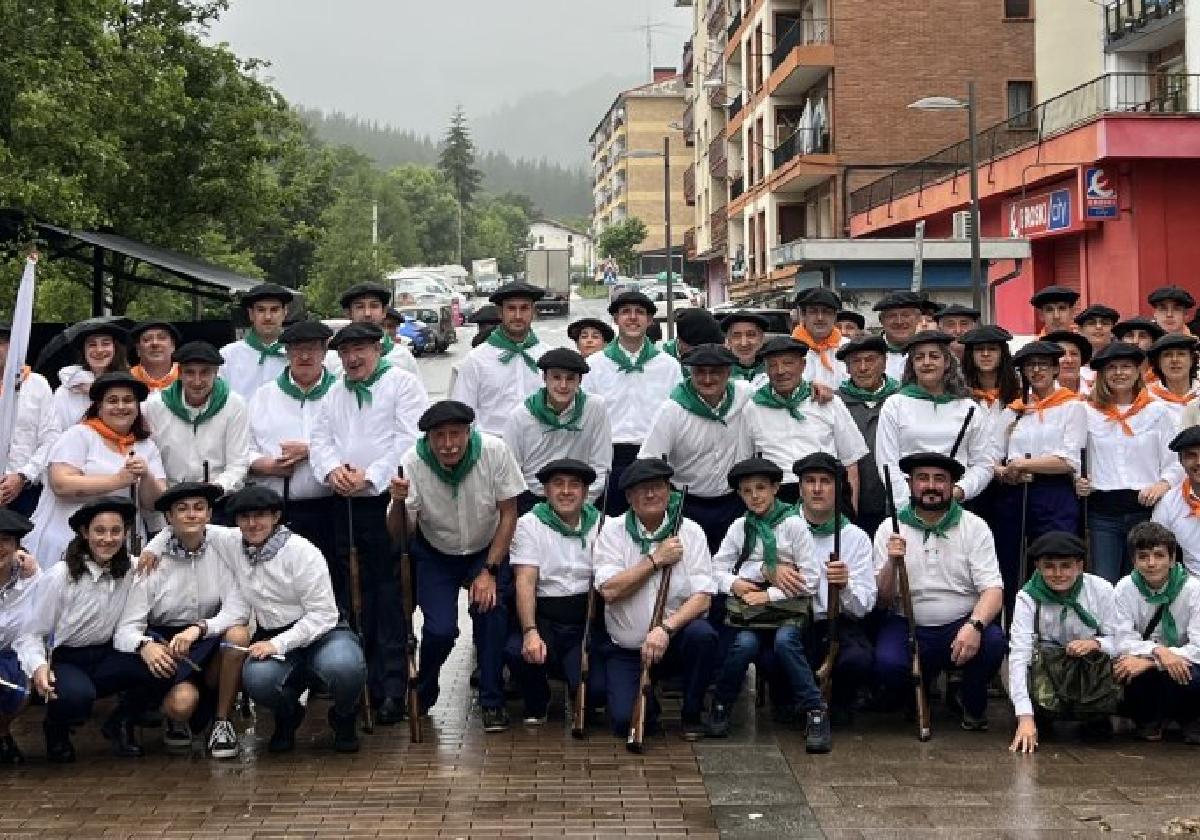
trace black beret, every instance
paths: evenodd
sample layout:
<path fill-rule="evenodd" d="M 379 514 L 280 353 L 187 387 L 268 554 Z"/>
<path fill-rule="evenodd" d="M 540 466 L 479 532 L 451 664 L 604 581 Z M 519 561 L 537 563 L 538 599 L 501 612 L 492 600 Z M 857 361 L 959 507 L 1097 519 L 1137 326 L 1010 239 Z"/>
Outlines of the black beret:
<path fill-rule="evenodd" d="M 981 318 L 979 310 L 956 303 L 952 303 L 941 308 L 936 314 L 936 320 L 946 317 L 953 316 L 961 316 L 970 318 L 977 321 Z"/>
<path fill-rule="evenodd" d="M 1005 345 L 1012 339 L 1012 335 L 1008 330 L 996 325 L 986 325 L 972 328 L 957 340 L 965 346 L 993 343 Z"/>
<path fill-rule="evenodd" d="M 864 316 L 860 313 L 852 310 L 839 310 L 836 315 L 836 321 L 851 321 L 855 323 L 860 330 L 865 328 L 866 321 Z"/>
<path fill-rule="evenodd" d="M 1200 425 L 1194 425 L 1186 428 L 1181 431 L 1173 438 L 1169 444 L 1170 451 L 1181 452 L 1186 449 L 1200 447 Z"/>
<path fill-rule="evenodd" d="M 161 512 L 167 512 L 173 504 L 184 499 L 205 498 L 211 507 L 224 493 L 223 488 L 219 485 L 201 482 L 180 482 L 166 490 L 154 503 L 155 510 Z"/>
<path fill-rule="evenodd" d="M 646 337 L 652 342 L 656 343 L 662 341 L 663 335 L 661 325 L 658 321 L 652 321 L 647 325 L 646 332 Z"/>
<path fill-rule="evenodd" d="M 657 458 L 640 458 L 633 461 L 622 473 L 618 489 L 624 491 L 638 484 L 655 480 L 668 480 L 674 475 L 674 471 L 665 460 Z"/>
<path fill-rule="evenodd" d="M 555 474 L 563 474 L 579 478 L 586 485 L 590 485 L 595 481 L 597 476 L 595 470 L 588 464 L 577 459 L 569 458 L 559 458 L 549 462 L 536 472 L 536 477 L 544 486 Z"/>
<path fill-rule="evenodd" d="M 929 317 L 936 317 L 944 307 L 944 305 L 930 299 L 923 298 L 919 307 L 922 313 Z"/>
<path fill-rule="evenodd" d="M 27 517 L 7 508 L 0 508 L 0 534 L 13 536 L 19 539 L 33 530 L 34 525 Z"/>
<path fill-rule="evenodd" d="M 1041 535 L 1030 544 L 1027 550 L 1029 557 L 1036 561 L 1043 558 L 1062 558 L 1085 559 L 1087 555 L 1087 548 L 1083 540 L 1074 534 L 1064 531 L 1052 531 Z"/>
<path fill-rule="evenodd" d="M 512 298 L 525 298 L 535 302 L 544 297 L 546 293 L 544 288 L 517 281 L 513 281 L 502 286 L 489 297 L 489 301 L 499 306 L 504 300 Z"/>
<path fill-rule="evenodd" d="M 582 332 L 586 328 L 591 328 L 599 331 L 602 335 L 606 343 L 610 342 L 615 338 L 615 332 L 611 325 L 597 318 L 581 318 L 569 324 L 567 331 L 568 338 L 572 341 L 578 341 Z"/>
<path fill-rule="evenodd" d="M 164 330 L 169 333 L 174 343 L 178 345 L 182 339 L 180 331 L 172 324 L 164 320 L 148 320 L 137 323 L 128 333 L 128 341 L 130 345 L 135 345 L 144 333 L 152 329 Z"/>
<path fill-rule="evenodd" d="M 501 316 L 498 308 L 492 304 L 486 304 L 474 312 L 468 319 L 468 323 L 473 323 L 481 326 L 486 325 L 497 325 L 501 323 Z"/>
<path fill-rule="evenodd" d="M 582 374 L 586 374 L 590 369 L 583 356 L 575 350 L 568 348 L 554 348 L 544 353 L 537 361 L 538 367 L 544 371 L 554 368 Z"/>
<path fill-rule="evenodd" d="M 1014 354 L 1013 359 L 1014 364 L 1019 367 L 1028 359 L 1035 357 L 1049 358 L 1056 362 L 1066 353 L 1059 344 L 1053 341 L 1041 340 L 1035 340 L 1023 346 Z"/>
<path fill-rule="evenodd" d="M 700 315 L 691 316 L 686 319 L 676 319 L 676 330 L 679 340 L 692 347 L 704 344 L 721 344 L 724 340 L 724 335 L 719 324 L 711 313 L 704 312 Z M 685 308 L 684 312 L 691 312 Z"/>
<path fill-rule="evenodd" d="M 205 341 L 192 341 L 177 347 L 172 355 L 172 361 L 179 363 L 198 363 L 219 366 L 224 365 L 224 360 L 217 348 Z"/>
<path fill-rule="evenodd" d="M 1126 335 L 1135 330 L 1142 330 L 1148 332 L 1155 341 L 1165 334 L 1165 330 L 1152 319 L 1141 316 L 1134 316 L 1115 323 L 1113 330 L 1113 336 L 1118 339 L 1122 339 Z"/>
<path fill-rule="evenodd" d="M 94 380 L 88 391 L 89 399 L 94 403 L 100 401 L 105 393 L 111 389 L 120 387 L 132 390 L 139 402 L 144 401 L 149 395 L 148 386 L 125 371 L 113 371 L 101 375 Z"/>
<path fill-rule="evenodd" d="M 1089 340 L 1079 333 L 1068 330 L 1057 330 L 1040 336 L 1039 340 L 1044 342 L 1067 343 L 1072 344 L 1078 349 L 1083 364 L 1088 364 L 1093 354 L 1093 348 Z"/>
<path fill-rule="evenodd" d="M 418 423 L 418 429 L 422 432 L 427 432 L 442 425 L 451 424 L 462 424 L 469 425 L 475 421 L 475 412 L 471 407 L 459 401 L 447 399 L 439 401 L 430 406 L 420 417 Z"/>
<path fill-rule="evenodd" d="M 924 467 L 932 467 L 942 469 L 949 473 L 954 481 L 961 479 L 965 472 L 965 467 L 955 459 L 941 453 L 929 452 L 922 452 L 908 455 L 899 460 L 899 466 L 902 472 L 910 476 L 916 469 Z"/>
<path fill-rule="evenodd" d="M 282 511 L 284 507 L 283 499 L 277 492 L 267 486 L 259 484 L 249 484 L 229 497 L 226 504 L 226 513 L 230 516 L 259 511 Z"/>
<path fill-rule="evenodd" d="M 1147 353 L 1148 358 L 1155 360 L 1164 350 L 1175 348 L 1189 350 L 1196 350 L 1198 342 L 1196 338 L 1190 335 L 1171 333 L 1163 336 L 1155 341 Z"/>
<path fill-rule="evenodd" d="M 302 320 L 294 323 L 284 329 L 279 338 L 280 342 L 286 345 L 306 341 L 326 341 L 333 336 L 333 330 L 320 321 L 310 320 Z"/>
<path fill-rule="evenodd" d="M 343 309 L 349 309 L 354 300 L 361 297 L 376 297 L 385 307 L 391 301 L 391 291 L 381 284 L 369 281 L 355 284 L 344 291 L 339 298 L 339 303 Z"/>
<path fill-rule="evenodd" d="M 886 294 L 872 307 L 873 311 L 880 312 L 891 309 L 904 308 L 910 308 L 921 309 L 925 301 L 917 294 L 910 291 L 894 291 Z"/>
<path fill-rule="evenodd" d="M 714 343 L 706 343 L 694 347 L 681 361 L 684 366 L 732 366 L 738 362 L 737 358 L 733 352 L 723 345 Z"/>
<path fill-rule="evenodd" d="M 1113 341 L 1100 350 L 1090 361 L 1090 367 L 1098 371 L 1103 369 L 1107 364 L 1120 359 L 1127 359 L 1139 365 L 1145 360 L 1145 354 L 1137 345 L 1120 341 Z"/>
<path fill-rule="evenodd" d="M 1171 301 L 1179 303 L 1190 310 L 1196 306 L 1194 296 L 1186 290 L 1174 285 L 1170 285 L 1152 290 L 1147 299 L 1151 306 L 1155 306 L 1160 303 Z"/>
<path fill-rule="evenodd" d="M 1077 325 L 1081 325 L 1092 319 L 1107 319 L 1115 324 L 1120 318 L 1118 311 L 1108 306 L 1101 304 L 1092 304 L 1080 312 L 1075 316 L 1074 321 Z"/>
<path fill-rule="evenodd" d="M 803 356 L 809 352 L 810 348 L 808 344 L 790 336 L 774 336 L 766 341 L 758 351 L 757 357 L 760 361 L 768 357 L 785 353 L 797 353 Z"/>
<path fill-rule="evenodd" d="M 903 349 L 906 354 L 910 352 L 912 348 L 920 344 L 932 343 L 946 345 L 953 343 L 955 339 L 951 336 L 943 332 L 936 330 L 923 330 L 913 335 L 905 344 Z"/>
<path fill-rule="evenodd" d="M 81 352 L 87 338 L 96 335 L 107 335 L 112 337 L 115 342 L 125 344 L 127 340 L 127 331 L 118 324 L 110 320 L 97 320 L 84 321 L 74 326 L 74 332 L 70 342 L 71 346 L 77 351 Z"/>
<path fill-rule="evenodd" d="M 96 516 L 102 513 L 113 512 L 120 514 L 127 523 L 132 522 L 136 512 L 134 504 L 128 497 L 112 496 L 105 496 L 83 505 L 69 517 L 68 522 L 71 529 L 78 532 L 87 527 Z"/>
<path fill-rule="evenodd" d="M 748 323 L 758 327 L 761 331 L 766 332 L 770 325 L 770 321 L 764 316 L 759 313 L 743 310 L 739 310 L 723 316 L 720 321 L 721 327 L 727 332 L 733 324 L 740 323 Z"/>
<path fill-rule="evenodd" d="M 377 325 L 367 322 L 356 322 L 347 325 L 338 330 L 329 343 L 330 348 L 336 350 L 346 343 L 355 342 L 380 342 L 383 337 L 383 330 Z"/>
<path fill-rule="evenodd" d="M 776 483 L 782 482 L 783 470 L 771 461 L 760 457 L 751 457 L 736 463 L 730 470 L 727 476 L 730 487 L 737 490 L 742 479 L 758 476 L 763 476 Z"/>
<path fill-rule="evenodd" d="M 1040 290 L 1031 297 L 1030 304 L 1035 307 L 1040 307 L 1051 303 L 1064 302 L 1072 304 L 1079 300 L 1080 295 L 1078 291 L 1069 287 L 1060 285 L 1051 285 Z"/>
<path fill-rule="evenodd" d="M 831 290 L 821 287 L 814 287 L 803 292 L 797 296 L 795 303 L 797 307 L 822 306 L 838 311 L 842 305 L 840 297 Z"/>
<path fill-rule="evenodd" d="M 815 451 L 794 462 L 792 470 L 798 477 L 810 472 L 821 472 L 836 476 L 840 476 L 844 471 L 843 465 L 832 455 L 826 452 Z"/>
<path fill-rule="evenodd" d="M 274 283 L 264 283 L 255 286 L 241 296 L 241 305 L 247 309 L 254 303 L 261 300 L 271 299 L 278 300 L 285 306 L 292 301 L 294 294 L 290 289 Z"/>
<path fill-rule="evenodd" d="M 644 293 L 634 290 L 629 290 L 619 293 L 609 304 L 607 310 L 611 315 L 616 315 L 623 305 L 636 305 L 641 307 L 648 315 L 653 316 L 657 310 L 655 303 Z"/>
<path fill-rule="evenodd" d="M 402 323 L 405 319 L 403 314 L 397 309 L 393 307 L 389 307 L 385 313 L 385 317 Z"/>
<path fill-rule="evenodd" d="M 837 359 L 844 361 L 852 354 L 858 352 L 875 352 L 885 355 L 890 351 L 886 339 L 876 335 L 865 335 L 857 338 L 843 345 L 835 354 Z"/>

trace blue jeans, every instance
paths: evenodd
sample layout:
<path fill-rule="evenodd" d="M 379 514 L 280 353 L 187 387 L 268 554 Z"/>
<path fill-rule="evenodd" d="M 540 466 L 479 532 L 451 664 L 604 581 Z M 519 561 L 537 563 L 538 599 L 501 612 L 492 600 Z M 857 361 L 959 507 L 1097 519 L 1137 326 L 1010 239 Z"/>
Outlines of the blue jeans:
<path fill-rule="evenodd" d="M 792 692 L 792 703 L 806 711 L 823 709 L 824 704 L 805 650 L 803 628 L 786 626 L 774 630 L 766 629 L 762 630 L 729 628 L 736 635 L 717 677 L 714 694 L 716 701 L 728 707 L 736 701 L 749 666 L 757 657 L 762 646 L 769 644 L 773 646 L 775 663 L 786 673 Z"/>
<path fill-rule="evenodd" d="M 1098 512 L 1093 504 L 1089 509 L 1087 521 L 1090 533 L 1090 571 L 1115 585 L 1126 572 L 1131 568 L 1127 560 L 1127 535 L 1134 525 L 1151 520 L 1152 508 L 1146 507 L 1136 511 L 1121 513 Z"/>
<path fill-rule="evenodd" d="M 30 682 L 22 670 L 16 653 L 8 648 L 0 649 L 0 676 L 7 681 L 27 689 L 26 693 L 0 686 L 0 715 L 14 715 L 21 709 L 29 695 L 28 691 L 31 687 Z"/>
<path fill-rule="evenodd" d="M 272 658 L 262 660 L 246 659 L 242 669 L 243 688 L 255 702 L 285 715 L 293 713 L 305 688 L 324 686 L 332 696 L 336 716 L 345 718 L 356 716 L 360 697 L 366 678 L 366 665 L 357 636 L 345 626 L 339 625 L 306 647 L 290 650 L 282 662 Z"/>

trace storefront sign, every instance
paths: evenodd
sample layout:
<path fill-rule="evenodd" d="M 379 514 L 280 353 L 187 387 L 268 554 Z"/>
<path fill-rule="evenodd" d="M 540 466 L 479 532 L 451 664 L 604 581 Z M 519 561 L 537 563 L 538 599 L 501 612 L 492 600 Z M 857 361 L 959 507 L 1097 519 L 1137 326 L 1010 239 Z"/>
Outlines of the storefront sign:
<path fill-rule="evenodd" d="M 1010 238 L 1020 238 L 1068 230 L 1072 223 L 1071 198 L 1069 189 L 1060 189 L 1012 203 L 1008 207 L 1008 229 Z"/>
<path fill-rule="evenodd" d="M 1084 203 L 1084 220 L 1107 220 L 1119 218 L 1118 198 L 1115 186 L 1111 185 L 1108 175 L 1102 167 L 1087 167 L 1084 171 L 1083 187 L 1085 196 Z"/>

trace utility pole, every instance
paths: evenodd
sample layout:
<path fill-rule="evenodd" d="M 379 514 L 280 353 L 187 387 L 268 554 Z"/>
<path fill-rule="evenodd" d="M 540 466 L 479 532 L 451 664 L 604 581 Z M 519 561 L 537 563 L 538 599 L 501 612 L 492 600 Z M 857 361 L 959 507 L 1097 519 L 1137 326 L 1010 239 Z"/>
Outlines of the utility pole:
<path fill-rule="evenodd" d="M 372 203 L 372 252 L 373 266 L 376 272 L 380 271 L 379 258 L 379 204 L 377 200 Z"/>
<path fill-rule="evenodd" d="M 463 226 L 463 210 L 461 200 L 456 199 L 457 213 L 458 222 L 457 229 L 457 261 L 461 266 L 463 261 L 462 248 Z"/>

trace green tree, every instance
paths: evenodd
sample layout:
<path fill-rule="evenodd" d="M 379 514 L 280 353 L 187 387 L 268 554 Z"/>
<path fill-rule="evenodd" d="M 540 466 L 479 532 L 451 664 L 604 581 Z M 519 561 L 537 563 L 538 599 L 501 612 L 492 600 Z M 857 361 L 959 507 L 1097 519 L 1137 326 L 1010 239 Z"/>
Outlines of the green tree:
<path fill-rule="evenodd" d="M 611 257 L 616 260 L 622 272 L 628 275 L 635 274 L 637 257 L 635 248 L 646 239 L 647 231 L 645 224 L 638 217 L 629 217 L 606 228 L 596 240 L 597 257 L 602 258 Z"/>
<path fill-rule="evenodd" d="M 465 211 L 471 204 L 481 184 L 483 174 L 475 166 L 475 147 L 471 137 L 464 112 L 459 106 L 452 115 L 450 126 L 441 146 L 438 168 L 452 186 L 453 194 Z"/>
<path fill-rule="evenodd" d="M 457 259 L 458 209 L 450 183 L 439 170 L 410 164 L 395 168 L 385 177 L 398 191 L 410 209 L 412 216 L 411 224 L 419 255 L 416 261 L 427 264 L 445 264 Z"/>

